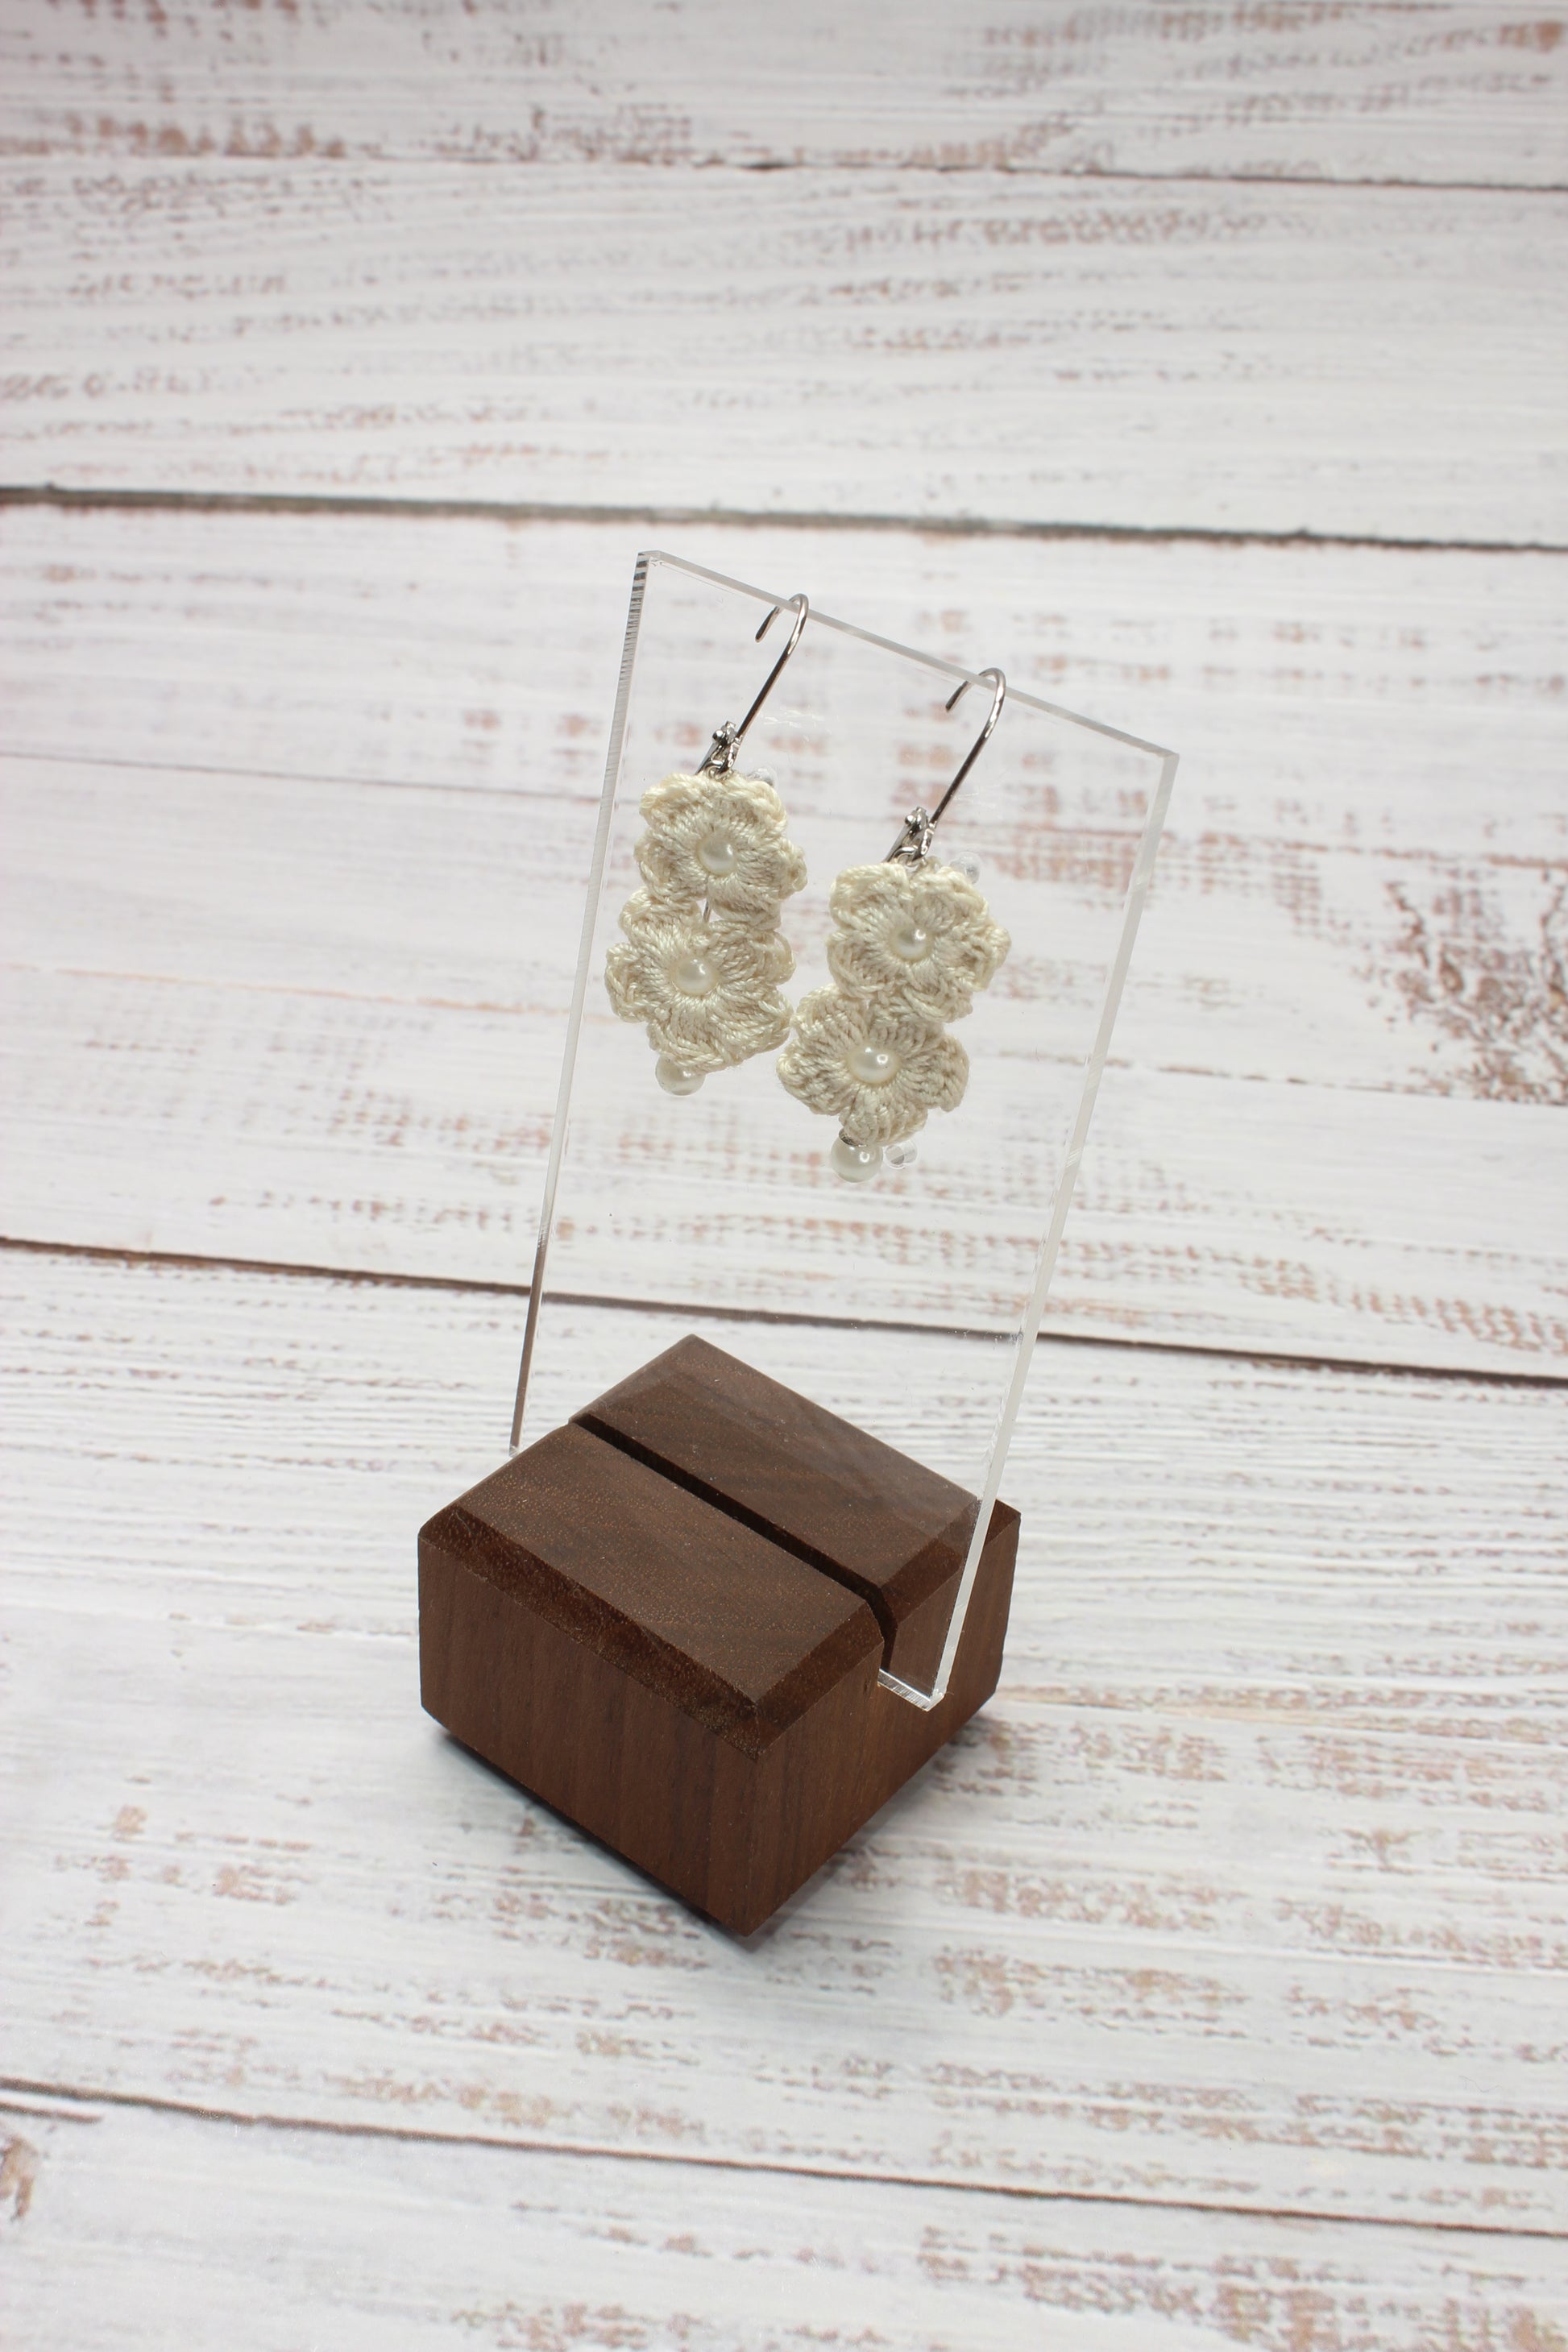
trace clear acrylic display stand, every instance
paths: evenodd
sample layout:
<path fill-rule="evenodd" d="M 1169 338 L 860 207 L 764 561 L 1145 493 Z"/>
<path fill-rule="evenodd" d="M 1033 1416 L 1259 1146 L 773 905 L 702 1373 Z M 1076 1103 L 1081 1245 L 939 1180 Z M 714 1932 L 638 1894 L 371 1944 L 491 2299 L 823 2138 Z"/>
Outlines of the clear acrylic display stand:
<path fill-rule="evenodd" d="M 637 875 L 640 795 L 668 772 L 696 770 L 719 726 L 743 714 L 774 663 L 789 612 L 760 648 L 755 631 L 782 596 L 657 551 L 637 563 L 527 1315 L 512 1444 L 530 1442 L 691 1331 L 942 1474 L 977 1498 L 967 1562 L 934 1690 L 881 1679 L 921 1708 L 944 1696 L 1052 1275 L 1176 767 L 1175 753 L 1010 688 L 994 732 L 942 820 L 934 845 L 947 862 L 968 863 L 1013 948 L 994 982 L 957 1024 L 972 1069 L 963 1104 L 929 1118 L 911 1161 L 852 1186 L 829 1163 L 837 1127 L 786 1093 L 769 1054 L 713 1076 L 689 1097 L 662 1091 L 646 1034 L 615 1017 L 605 990 L 605 956 Z M 805 889 L 784 901 L 780 922 L 796 957 L 790 998 L 827 982 L 828 892 L 842 867 L 883 859 L 913 806 L 934 807 L 974 740 L 992 698 L 975 672 L 837 620 L 813 606 L 799 643 L 747 737 L 737 768 L 772 774 L 809 868 Z M 965 678 L 977 688 L 943 709 Z"/>

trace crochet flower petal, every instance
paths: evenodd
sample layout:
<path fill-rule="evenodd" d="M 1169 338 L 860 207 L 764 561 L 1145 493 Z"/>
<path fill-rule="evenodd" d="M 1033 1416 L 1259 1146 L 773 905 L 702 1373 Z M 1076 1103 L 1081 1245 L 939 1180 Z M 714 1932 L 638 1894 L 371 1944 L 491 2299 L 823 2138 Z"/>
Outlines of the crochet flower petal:
<path fill-rule="evenodd" d="M 974 885 L 954 868 L 928 865 L 912 867 L 896 862 L 848 868 L 837 880 L 830 903 L 837 925 L 827 944 L 828 965 L 844 988 L 861 996 L 893 994 L 932 1025 L 961 1017 L 972 1011 L 973 995 L 988 985 L 1011 946 L 1007 933 L 991 919 L 985 900 Z"/>
<path fill-rule="evenodd" d="M 638 807 L 651 831 L 665 831 L 698 812 L 710 813 L 733 822 L 750 822 L 781 834 L 787 821 L 784 804 L 774 788 L 764 781 L 734 772 L 722 775 L 712 772 L 689 773 L 676 771 L 645 791 Z"/>
<path fill-rule="evenodd" d="M 606 953 L 605 983 L 613 1009 L 621 1019 L 632 1022 L 647 1021 L 654 1011 L 646 982 L 647 965 L 637 950 L 626 942 L 613 944 Z"/>
<path fill-rule="evenodd" d="M 626 939 L 611 946 L 605 957 L 605 987 L 614 1009 L 622 1019 L 645 1023 L 650 1045 L 684 1069 L 709 1072 L 734 1066 L 757 1052 L 771 1050 L 788 1034 L 789 1006 L 776 986 L 794 969 L 791 950 L 777 932 L 758 939 L 741 924 L 704 924 L 699 916 L 664 907 L 644 891 L 630 899 L 619 919 Z"/>
<path fill-rule="evenodd" d="M 956 1108 L 967 1083 L 968 1060 L 958 1042 L 920 1020 L 907 1005 L 866 1003 L 832 987 L 810 992 L 796 1008 L 794 1034 L 775 1066 L 786 1088 L 812 1110 L 837 1118 L 843 1133 L 857 1144 L 884 1144 L 903 1139 L 924 1125 L 930 1108 Z"/>
<path fill-rule="evenodd" d="M 656 961 L 676 959 L 695 940 L 698 951 L 710 958 L 725 984 L 742 989 L 763 982 L 777 983 L 789 978 L 795 968 L 795 955 L 787 940 L 778 930 L 758 931 L 742 920 L 720 916 L 705 924 L 699 911 L 671 906 L 646 889 L 636 891 L 622 908 L 618 921 L 628 939 Z"/>
<path fill-rule="evenodd" d="M 961 1041 L 944 1033 L 932 1039 L 929 1047 L 912 1059 L 909 1066 L 910 1091 L 930 1109 L 951 1110 L 957 1108 L 966 1089 L 970 1068 L 968 1054 Z"/>
<path fill-rule="evenodd" d="M 762 781 L 736 774 L 723 776 L 675 773 L 648 789 L 639 803 L 648 828 L 634 850 L 647 889 L 666 903 L 710 907 L 715 914 L 773 924 L 780 900 L 804 887 L 806 867 L 801 851 L 785 835 L 786 813 L 775 790 Z"/>

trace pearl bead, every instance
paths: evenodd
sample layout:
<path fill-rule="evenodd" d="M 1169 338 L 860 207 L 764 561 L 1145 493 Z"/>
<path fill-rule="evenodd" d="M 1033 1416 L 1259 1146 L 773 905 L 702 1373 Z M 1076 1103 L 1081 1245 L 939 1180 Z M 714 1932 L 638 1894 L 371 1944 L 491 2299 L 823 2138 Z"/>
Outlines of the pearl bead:
<path fill-rule="evenodd" d="M 896 1076 L 902 1066 L 902 1057 L 896 1050 L 879 1047 L 868 1042 L 854 1046 L 845 1059 L 851 1076 L 860 1083 L 872 1086 L 885 1085 Z"/>
<path fill-rule="evenodd" d="M 718 975 L 708 960 L 698 953 L 685 958 L 673 968 L 671 977 L 676 987 L 683 993 L 694 997 L 704 997 L 717 985 Z"/>
<path fill-rule="evenodd" d="M 933 944 L 932 935 L 928 929 L 910 919 L 905 919 L 898 924 L 889 934 L 888 943 L 893 953 L 901 959 L 911 963 L 922 960 L 931 953 Z"/>
<path fill-rule="evenodd" d="M 881 1148 L 875 1145 L 860 1145 L 850 1142 L 841 1135 L 832 1146 L 829 1157 L 834 1171 L 842 1180 L 852 1182 L 865 1182 L 876 1174 L 883 1157 Z"/>
<path fill-rule="evenodd" d="M 687 1096 L 694 1093 L 702 1086 L 704 1074 L 700 1071 L 684 1068 L 671 1061 L 667 1055 L 660 1055 L 656 1066 L 656 1076 L 660 1087 L 672 1096 Z"/>
<path fill-rule="evenodd" d="M 717 878 L 725 877 L 732 872 L 737 862 L 738 851 L 734 841 L 720 829 L 707 835 L 698 845 L 697 857 L 705 872 Z"/>

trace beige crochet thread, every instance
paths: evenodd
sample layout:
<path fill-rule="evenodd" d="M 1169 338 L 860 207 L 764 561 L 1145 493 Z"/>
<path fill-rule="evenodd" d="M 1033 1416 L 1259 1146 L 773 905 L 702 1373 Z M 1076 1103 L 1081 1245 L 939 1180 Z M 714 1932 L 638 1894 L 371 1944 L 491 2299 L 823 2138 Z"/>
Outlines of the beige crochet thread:
<path fill-rule="evenodd" d="M 621 1019 L 645 1024 L 650 1045 L 684 1071 L 710 1074 L 778 1046 L 789 1031 L 790 1005 L 776 984 L 793 972 L 794 958 L 788 944 L 776 930 L 760 936 L 733 921 L 703 922 L 700 912 L 664 908 L 641 890 L 629 900 L 619 919 L 627 938 L 609 948 L 605 981 L 612 1005 Z"/>
<path fill-rule="evenodd" d="M 842 1132 L 855 1144 L 883 1146 L 903 1140 L 922 1127 L 931 1109 L 952 1110 L 962 1100 L 968 1078 L 968 1058 L 960 1042 L 923 1021 L 907 1006 L 855 998 L 832 985 L 808 993 L 795 1010 L 794 1034 L 775 1065 L 784 1086 L 811 1110 L 837 1118 Z M 880 1056 L 888 1074 L 868 1080 L 857 1075 L 856 1057 L 868 1066 Z"/>
<path fill-rule="evenodd" d="M 1011 948 L 1007 933 L 991 919 L 984 896 L 964 876 L 950 866 L 892 862 L 847 868 L 835 884 L 830 903 L 837 926 L 826 950 L 835 984 L 808 993 L 796 1008 L 792 1038 L 778 1059 L 777 1071 L 784 1087 L 815 1112 L 834 1118 L 849 1144 L 866 1149 L 900 1143 L 923 1127 L 931 1109 L 953 1110 L 963 1098 L 969 1070 L 967 1055 L 942 1025 L 971 1012 L 975 993 L 988 985 Z"/>
<path fill-rule="evenodd" d="M 712 912 L 773 928 L 782 900 L 805 886 L 805 867 L 802 853 L 785 835 L 786 812 L 775 789 L 762 781 L 737 774 L 723 776 L 673 773 L 647 790 L 639 805 L 647 828 L 634 851 L 649 893 L 666 904 L 710 905 Z"/>
<path fill-rule="evenodd" d="M 837 928 L 827 941 L 827 960 L 835 979 L 851 994 L 870 999 L 888 992 L 935 1026 L 970 1013 L 974 995 L 988 986 L 1010 948 L 1008 934 L 991 919 L 984 897 L 960 871 L 947 866 L 886 862 L 847 868 L 835 882 L 830 903 Z"/>
<path fill-rule="evenodd" d="M 618 919 L 626 939 L 607 950 L 605 979 L 611 1003 L 619 1018 L 643 1024 L 660 1061 L 661 1083 L 669 1069 L 699 1085 L 703 1076 L 777 1047 L 788 1033 L 791 1008 L 778 987 L 794 971 L 794 955 L 777 927 L 782 899 L 804 887 L 806 867 L 800 851 L 786 836 L 784 806 L 771 784 L 741 775 L 674 773 L 649 788 L 639 803 L 647 828 L 634 850 L 646 886 L 632 895 Z"/>

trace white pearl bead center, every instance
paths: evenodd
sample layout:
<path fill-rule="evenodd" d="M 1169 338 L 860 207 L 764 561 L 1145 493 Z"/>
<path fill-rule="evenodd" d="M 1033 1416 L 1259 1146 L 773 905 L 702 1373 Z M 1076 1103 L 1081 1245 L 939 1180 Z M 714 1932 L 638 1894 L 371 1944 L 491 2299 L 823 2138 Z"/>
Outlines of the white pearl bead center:
<path fill-rule="evenodd" d="M 896 1076 L 902 1066 L 902 1056 L 894 1049 L 879 1047 L 868 1042 L 854 1046 L 845 1059 L 850 1074 L 860 1083 L 872 1086 L 885 1085 Z"/>
<path fill-rule="evenodd" d="M 706 996 L 718 983 L 718 974 L 707 959 L 697 953 L 685 958 L 674 966 L 671 976 L 676 987 L 684 994 L 699 998 Z"/>
<path fill-rule="evenodd" d="M 910 963 L 923 960 L 931 953 L 934 943 L 932 933 L 910 919 L 904 919 L 895 925 L 889 934 L 888 944 L 895 955 Z"/>
<path fill-rule="evenodd" d="M 716 878 L 727 877 L 734 869 L 739 854 L 735 842 L 721 830 L 714 830 L 698 845 L 697 855 L 699 862 L 708 874 Z"/>

